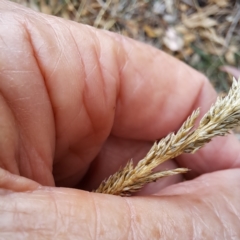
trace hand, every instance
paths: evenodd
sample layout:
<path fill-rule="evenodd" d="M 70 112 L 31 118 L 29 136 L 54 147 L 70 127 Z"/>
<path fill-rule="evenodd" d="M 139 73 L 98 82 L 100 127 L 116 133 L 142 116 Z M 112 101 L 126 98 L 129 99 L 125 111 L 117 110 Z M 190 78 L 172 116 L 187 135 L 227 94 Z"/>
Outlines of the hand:
<path fill-rule="evenodd" d="M 193 170 L 185 176 L 189 181 L 182 182 L 182 176 L 170 177 L 148 185 L 136 197 L 126 198 L 88 192 L 98 187 L 101 181 L 116 171 L 132 157 L 135 162 L 143 157 L 155 139 L 159 139 L 171 131 L 175 131 L 193 110 L 200 106 L 203 115 L 215 100 L 216 94 L 205 77 L 181 62 L 154 48 L 113 33 L 98 30 L 91 27 L 34 12 L 7 1 L 0 1 L 0 32 L 0 158 L 0 237 L 6 239 L 176 239 L 228 239 L 240 237 L 240 190 L 240 145 L 233 135 L 216 139 L 194 155 L 183 155 L 160 166 L 162 168 L 188 167 Z"/>

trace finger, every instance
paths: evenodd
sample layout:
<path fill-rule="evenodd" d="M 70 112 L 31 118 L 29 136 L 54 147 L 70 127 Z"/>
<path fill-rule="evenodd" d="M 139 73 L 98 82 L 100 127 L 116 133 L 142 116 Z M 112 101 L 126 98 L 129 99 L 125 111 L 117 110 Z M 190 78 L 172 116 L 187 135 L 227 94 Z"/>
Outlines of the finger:
<path fill-rule="evenodd" d="M 43 77 L 36 61 L 28 35 L 24 26 L 24 17 L 14 18 L 17 16 L 4 9 L 10 6 L 12 10 L 15 6 L 3 0 L 0 4 L 1 17 L 0 34 L 0 89 L 1 93 L 0 100 L 0 112 L 1 116 L 0 123 L 1 128 L 0 141 L 0 166 L 12 173 L 21 175 L 39 182 L 42 184 L 53 186 L 54 182 L 52 175 L 52 159 L 54 155 L 54 143 L 55 139 L 54 119 L 49 98 L 46 89 Z"/>
<path fill-rule="evenodd" d="M 39 151 L 44 152 L 44 157 L 49 159 L 55 147 L 55 157 L 54 174 L 57 182 L 68 186 L 74 186 L 85 174 L 91 162 L 98 153 L 109 134 L 119 137 L 142 140 L 155 140 L 178 128 L 187 116 L 196 106 L 200 106 L 204 112 L 215 99 L 215 93 L 206 78 L 179 61 L 151 47 L 111 33 L 97 30 L 89 27 L 24 10 L 14 4 L 14 14 L 3 14 L 2 18 L 4 22 L 3 26 L 8 26 L 9 22 L 17 28 L 8 36 L 7 41 L 11 46 L 15 46 L 15 42 L 26 42 L 26 50 L 30 53 L 27 57 L 26 62 L 32 62 L 39 68 L 33 72 L 41 73 L 43 78 L 32 82 L 32 67 L 24 65 L 21 60 L 25 57 L 25 52 L 15 51 L 13 47 L 2 48 L 1 55 L 10 61 L 3 61 L 3 66 L 12 69 L 11 59 L 15 59 L 14 70 L 19 71 L 25 70 L 24 80 L 26 84 L 31 83 L 34 88 L 38 88 L 37 82 L 45 81 L 45 86 L 41 85 L 42 89 L 47 88 L 40 95 L 48 94 L 43 100 L 51 103 L 52 111 L 49 111 L 49 105 L 45 104 L 45 110 L 40 106 L 35 117 L 31 119 L 32 125 L 26 123 L 22 120 L 20 126 L 31 129 L 32 137 L 40 147 Z M 222 158 L 226 165 L 231 166 L 235 163 L 239 150 L 237 150 L 237 141 L 227 137 L 229 145 L 236 147 L 225 151 L 233 151 L 228 158 Z M 42 121 L 47 123 L 47 127 L 42 131 L 44 136 L 40 138 L 32 129 L 38 129 L 38 125 L 34 125 L 35 120 L 41 112 Z M 17 108 L 13 108 L 17 115 L 27 113 L 31 115 L 26 103 L 19 104 Z M 10 85 L 5 85 L 3 89 L 6 100 L 11 102 L 17 99 L 10 95 Z M 56 143 L 41 144 L 48 136 L 50 132 L 51 140 L 55 135 Z M 220 169 L 218 162 L 214 162 L 213 170 Z M 8 78 L 17 79 L 10 70 Z M 30 96 L 27 101 L 30 106 L 34 96 Z M 2 2 L 2 6 L 12 7 L 9 3 Z M 206 165 L 205 159 L 201 159 L 200 164 Z M 20 85 L 16 85 L 16 90 L 21 91 Z M 5 39 L 6 28 L 1 37 Z M 54 115 L 55 131 L 52 125 Z M 201 171 L 209 171 L 204 166 Z M 220 157 L 216 151 L 216 160 Z M 223 147 L 221 140 L 218 147 Z M 29 156 L 30 161 L 35 157 Z M 236 165 L 239 166 L 239 160 Z"/>
<path fill-rule="evenodd" d="M 40 185 L 40 184 L 29 179 L 12 174 L 9 172 L 5 170 L 0 168 L 0 189 L 5 189 L 17 192 L 30 191 L 37 189 Z"/>
<path fill-rule="evenodd" d="M 239 183 L 240 170 L 228 170 L 207 175 L 195 180 L 187 182 L 185 187 L 180 188 L 180 192 L 176 189 L 161 196 L 124 198 L 101 194 L 90 193 L 71 189 L 55 188 L 43 188 L 32 192 L 18 193 L 10 192 L 2 190 L 0 201 L 0 237 L 12 239 L 23 239 L 26 235 L 31 239 L 50 239 L 54 238 L 63 239 L 114 239 L 200 239 L 203 235 L 205 239 L 221 239 L 223 235 L 225 239 L 229 239 L 233 236 L 240 238 L 239 225 L 239 218 L 240 206 L 239 204 L 240 194 L 238 190 L 240 186 Z"/>
<path fill-rule="evenodd" d="M 184 175 L 186 179 L 191 179 L 204 173 L 212 172 L 217 170 L 221 170 L 233 168 L 239 168 L 240 162 L 240 147 L 238 141 L 234 135 L 230 135 L 225 137 L 219 137 L 215 139 L 204 147 L 194 154 L 183 154 L 179 156 L 176 160 L 180 167 L 188 167 L 191 171 Z"/>
<path fill-rule="evenodd" d="M 109 61 L 113 57 L 107 58 L 107 52 L 103 53 L 104 60 L 111 72 L 105 71 L 105 77 L 111 80 L 105 90 L 105 80 L 101 75 L 101 71 L 99 59 L 101 52 L 93 29 L 76 24 L 43 15 L 39 15 L 34 12 L 4 1 L 0 3 L 2 8 L 1 41 L 1 91 L 4 95 L 3 100 L 10 104 L 5 107 L 10 113 L 7 120 L 14 119 L 8 128 L 9 133 L 12 125 L 17 126 L 12 135 L 21 136 L 15 140 L 15 136 L 8 141 L 3 141 L 2 166 L 7 170 L 12 171 L 8 165 L 16 165 L 15 174 L 20 174 L 46 185 L 51 185 L 53 181 L 49 181 L 51 171 L 52 157 L 55 150 L 55 165 L 54 172 L 56 181 L 65 180 L 66 184 L 74 186 L 85 173 L 91 161 L 97 154 L 103 142 L 109 133 L 113 123 L 116 92 L 116 84 L 113 78 L 117 75 L 116 60 L 112 65 Z M 7 164 L 4 152 L 16 153 L 11 155 L 11 164 Z M 4 8 L 12 10 L 10 15 Z M 111 43 L 110 38 L 108 38 L 107 42 Z M 86 41 L 89 37 L 91 41 Z M 110 76 L 112 71 L 114 75 Z"/>

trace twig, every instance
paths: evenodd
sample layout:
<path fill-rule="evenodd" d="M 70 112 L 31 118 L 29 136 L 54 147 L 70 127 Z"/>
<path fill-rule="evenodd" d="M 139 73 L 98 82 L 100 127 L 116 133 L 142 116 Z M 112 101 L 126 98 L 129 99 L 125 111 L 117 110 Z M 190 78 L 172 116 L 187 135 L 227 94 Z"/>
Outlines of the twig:
<path fill-rule="evenodd" d="M 98 27 L 101 21 L 103 16 L 109 7 L 112 1 L 113 0 L 108 0 L 104 5 L 100 11 L 96 19 L 95 20 L 93 25 L 94 27 Z"/>
<path fill-rule="evenodd" d="M 236 13 L 234 17 L 230 27 L 228 31 L 225 39 L 225 43 L 223 48 L 223 52 L 226 52 L 227 49 L 231 39 L 234 31 L 240 19 L 240 5 L 239 0 L 236 4 Z"/>

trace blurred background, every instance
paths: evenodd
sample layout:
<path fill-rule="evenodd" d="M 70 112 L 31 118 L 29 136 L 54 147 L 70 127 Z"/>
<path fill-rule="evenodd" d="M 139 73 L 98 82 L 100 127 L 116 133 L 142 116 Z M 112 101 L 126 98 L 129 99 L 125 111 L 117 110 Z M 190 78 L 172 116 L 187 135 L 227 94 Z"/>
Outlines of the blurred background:
<path fill-rule="evenodd" d="M 14 2 L 24 5 L 37 11 L 71 20 L 115 32 L 146 43 L 154 46 L 165 51 L 183 61 L 207 75 L 219 94 L 224 95 L 228 90 L 231 85 L 232 80 L 232 76 L 240 77 L 240 0 L 104 0 L 14 0 Z"/>

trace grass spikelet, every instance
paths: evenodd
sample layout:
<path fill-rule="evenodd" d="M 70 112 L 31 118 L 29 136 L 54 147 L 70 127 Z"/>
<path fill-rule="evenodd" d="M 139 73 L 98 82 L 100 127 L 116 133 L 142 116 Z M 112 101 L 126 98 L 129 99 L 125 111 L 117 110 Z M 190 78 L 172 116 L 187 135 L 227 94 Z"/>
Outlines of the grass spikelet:
<path fill-rule="evenodd" d="M 168 160 L 176 157 L 183 153 L 194 153 L 199 149 L 203 147 L 206 143 L 210 142 L 213 137 L 227 135 L 232 128 L 240 125 L 240 80 L 233 79 L 233 84 L 227 96 L 223 98 L 217 98 L 216 103 L 212 105 L 209 111 L 204 115 L 196 129 L 193 129 L 196 120 L 199 114 L 199 109 L 195 110 L 182 125 L 176 134 L 172 133 L 168 134 L 166 137 L 155 143 L 144 158 L 134 167 L 132 161 L 129 161 L 126 166 L 102 182 L 98 189 L 94 192 L 125 196 L 129 196 L 133 193 L 139 191 L 145 184 L 156 181 L 161 178 L 181 173 L 186 173 L 189 169 L 181 168 L 158 172 L 153 172 L 154 168 L 155 168 L 162 163 Z"/>

